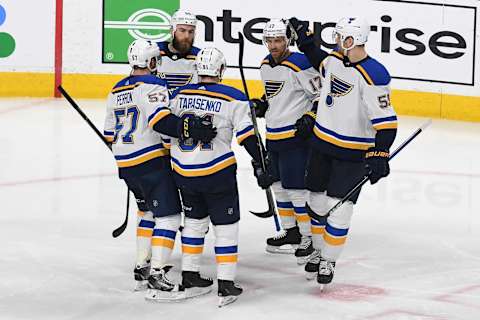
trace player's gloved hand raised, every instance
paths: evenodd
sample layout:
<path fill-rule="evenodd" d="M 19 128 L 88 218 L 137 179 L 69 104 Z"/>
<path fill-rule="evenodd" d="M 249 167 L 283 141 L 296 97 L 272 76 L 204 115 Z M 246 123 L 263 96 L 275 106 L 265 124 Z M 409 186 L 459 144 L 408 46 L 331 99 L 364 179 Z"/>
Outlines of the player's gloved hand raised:
<path fill-rule="evenodd" d="M 370 148 L 367 152 L 365 158 L 366 156 L 366 167 L 371 184 L 375 184 L 377 182 L 382 178 L 388 176 L 390 172 L 389 163 L 388 165 L 389 158 L 389 154 L 388 150 L 382 150 L 374 148 Z"/>
<path fill-rule="evenodd" d="M 203 143 L 209 143 L 214 139 L 217 134 L 216 128 L 215 128 L 210 120 L 196 116 L 192 116 L 183 118 L 182 125 L 183 125 L 181 130 L 180 139 L 185 140 L 190 138 L 196 141 L 200 141 Z"/>
<path fill-rule="evenodd" d="M 264 118 L 265 116 L 265 114 L 269 106 L 268 102 L 266 99 L 265 95 L 260 98 L 258 99 L 259 98 L 252 99 L 250 100 L 251 106 L 255 111 L 255 114 L 257 118 Z"/>
<path fill-rule="evenodd" d="M 293 28 L 297 36 L 296 42 L 299 47 L 307 43 L 312 42 L 313 42 L 313 34 L 309 29 L 309 22 L 307 21 L 298 20 L 296 17 L 289 18 L 289 22 Z"/>
<path fill-rule="evenodd" d="M 295 137 L 298 137 L 305 140 L 311 137 L 313 130 L 315 122 L 315 115 L 310 112 L 305 114 L 300 118 L 296 121 L 294 126 L 296 131 L 295 132 Z"/>
<path fill-rule="evenodd" d="M 267 172 L 265 172 L 262 167 L 261 163 L 254 160 L 252 160 L 252 166 L 254 170 L 254 174 L 257 180 L 257 184 L 263 189 L 266 189 L 272 185 L 275 181 L 275 179 L 268 171 L 269 164 L 266 163 Z M 265 159 L 267 163 L 268 159 Z"/>

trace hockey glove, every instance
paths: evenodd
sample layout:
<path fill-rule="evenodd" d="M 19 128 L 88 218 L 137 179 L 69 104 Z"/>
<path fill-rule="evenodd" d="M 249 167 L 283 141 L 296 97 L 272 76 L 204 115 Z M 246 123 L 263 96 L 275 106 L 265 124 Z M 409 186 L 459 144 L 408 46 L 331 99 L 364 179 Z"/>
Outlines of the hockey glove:
<path fill-rule="evenodd" d="M 257 98 L 250 100 L 251 104 L 251 107 L 255 110 L 255 114 L 257 118 L 264 118 L 265 116 L 265 114 L 269 106 L 268 102 L 266 99 L 265 95 L 264 95 L 259 99 Z"/>
<path fill-rule="evenodd" d="M 375 184 L 377 182 L 382 178 L 388 176 L 390 172 L 389 163 L 388 165 L 389 156 L 389 152 L 385 150 L 382 150 L 374 148 L 370 148 L 367 152 L 365 158 L 366 156 L 366 168 L 371 184 Z"/>
<path fill-rule="evenodd" d="M 269 166 L 266 162 L 267 172 L 264 171 L 262 167 L 261 163 L 254 160 L 252 160 L 252 166 L 254 170 L 254 174 L 257 180 L 257 184 L 263 189 L 267 189 L 269 187 L 275 182 L 275 178 L 268 172 L 268 168 Z M 264 160 L 267 162 L 268 160 L 269 159 Z"/>
<path fill-rule="evenodd" d="M 296 17 L 289 18 L 289 22 L 293 28 L 295 32 L 297 37 L 296 41 L 297 45 L 299 48 L 304 45 L 314 41 L 313 34 L 309 29 L 309 22 L 307 21 L 298 20 Z"/>
<path fill-rule="evenodd" d="M 316 115 L 311 112 L 307 112 L 300 118 L 296 121 L 295 125 L 294 125 L 296 130 L 295 133 L 295 137 L 298 137 L 305 140 L 311 137 L 313 130 L 315 122 L 315 116 Z"/>
<path fill-rule="evenodd" d="M 195 141 L 200 141 L 203 143 L 208 143 L 212 141 L 215 137 L 217 135 L 216 128 L 213 127 L 213 123 L 209 120 L 201 118 L 197 116 L 183 118 L 181 131 L 180 135 L 180 140 L 184 141 L 188 139 L 192 139 Z"/>

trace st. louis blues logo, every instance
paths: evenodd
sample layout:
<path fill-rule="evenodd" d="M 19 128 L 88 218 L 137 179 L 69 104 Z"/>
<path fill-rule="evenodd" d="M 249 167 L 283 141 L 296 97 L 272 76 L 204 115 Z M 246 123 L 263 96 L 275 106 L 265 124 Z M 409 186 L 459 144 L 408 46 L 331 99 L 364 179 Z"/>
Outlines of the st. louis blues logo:
<path fill-rule="evenodd" d="M 278 94 L 279 94 L 283 87 L 285 82 L 283 81 L 276 81 L 268 80 L 264 82 L 265 87 L 266 97 L 268 99 L 273 97 Z"/>
<path fill-rule="evenodd" d="M 170 93 L 174 91 L 179 87 L 186 85 L 190 83 L 192 79 L 192 74 L 184 73 L 186 74 L 180 73 L 163 73 L 161 72 L 157 75 L 162 79 L 163 79 L 167 81 Z"/>
<path fill-rule="evenodd" d="M 330 87 L 330 92 L 327 96 L 326 99 L 326 103 L 329 107 L 333 106 L 334 100 L 333 98 L 347 95 L 353 89 L 354 85 L 350 84 L 345 81 L 340 79 L 332 74 L 331 76 Z"/>

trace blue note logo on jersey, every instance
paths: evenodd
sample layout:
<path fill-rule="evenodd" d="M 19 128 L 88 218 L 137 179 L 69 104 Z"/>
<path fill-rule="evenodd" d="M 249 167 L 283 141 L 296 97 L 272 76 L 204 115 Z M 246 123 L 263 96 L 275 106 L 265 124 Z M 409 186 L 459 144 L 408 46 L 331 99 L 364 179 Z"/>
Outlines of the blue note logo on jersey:
<path fill-rule="evenodd" d="M 280 93 L 284 86 L 285 81 L 276 81 L 268 80 L 264 82 L 265 90 L 266 94 L 266 98 L 269 99 Z"/>
<path fill-rule="evenodd" d="M 354 85 L 347 82 L 339 78 L 332 74 L 330 80 L 330 92 L 327 96 L 326 99 L 326 103 L 328 107 L 332 107 L 334 103 L 334 97 L 339 97 L 344 96 L 351 92 L 354 86 Z"/>
<path fill-rule="evenodd" d="M 188 73 L 166 73 L 158 72 L 158 77 L 167 81 L 168 87 L 171 94 L 174 91 L 179 87 L 184 86 L 190 83 L 193 77 L 193 75 Z"/>

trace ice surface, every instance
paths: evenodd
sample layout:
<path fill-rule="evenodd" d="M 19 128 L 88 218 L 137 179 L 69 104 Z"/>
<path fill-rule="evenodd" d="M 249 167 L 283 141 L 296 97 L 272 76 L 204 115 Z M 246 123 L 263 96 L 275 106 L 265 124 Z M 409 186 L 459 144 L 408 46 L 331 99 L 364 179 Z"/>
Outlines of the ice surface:
<path fill-rule="evenodd" d="M 364 187 L 355 213 L 346 248 L 338 263 L 334 283 L 323 295 L 315 282 L 307 282 L 293 256 L 273 255 L 265 253 L 265 238 L 274 234 L 273 219 L 260 219 L 248 213 L 250 209 L 261 210 L 266 209 L 265 194 L 256 186 L 246 152 L 235 146 L 239 168 L 238 173 L 242 215 L 240 230 L 238 281 L 245 290 L 236 303 L 221 309 L 216 308 L 217 296 L 213 294 L 181 303 L 163 304 L 147 303 L 141 293 L 133 293 L 133 267 L 135 252 L 135 218 L 133 201 L 128 230 L 118 239 L 111 238 L 111 231 L 124 220 L 126 189 L 117 176 L 112 155 L 64 99 L 0 99 L 0 205 L 0 319 L 256 319 L 480 319 L 480 124 L 437 120 L 391 162 L 392 174 L 377 185 Z M 78 100 L 81 106 L 99 128 L 103 127 L 104 105 L 100 100 Z M 400 116 L 399 133 L 396 146 L 427 119 Z M 212 233 L 207 235 L 203 273 L 215 277 Z M 178 277 L 180 254 L 177 243 L 173 260 Z"/>

